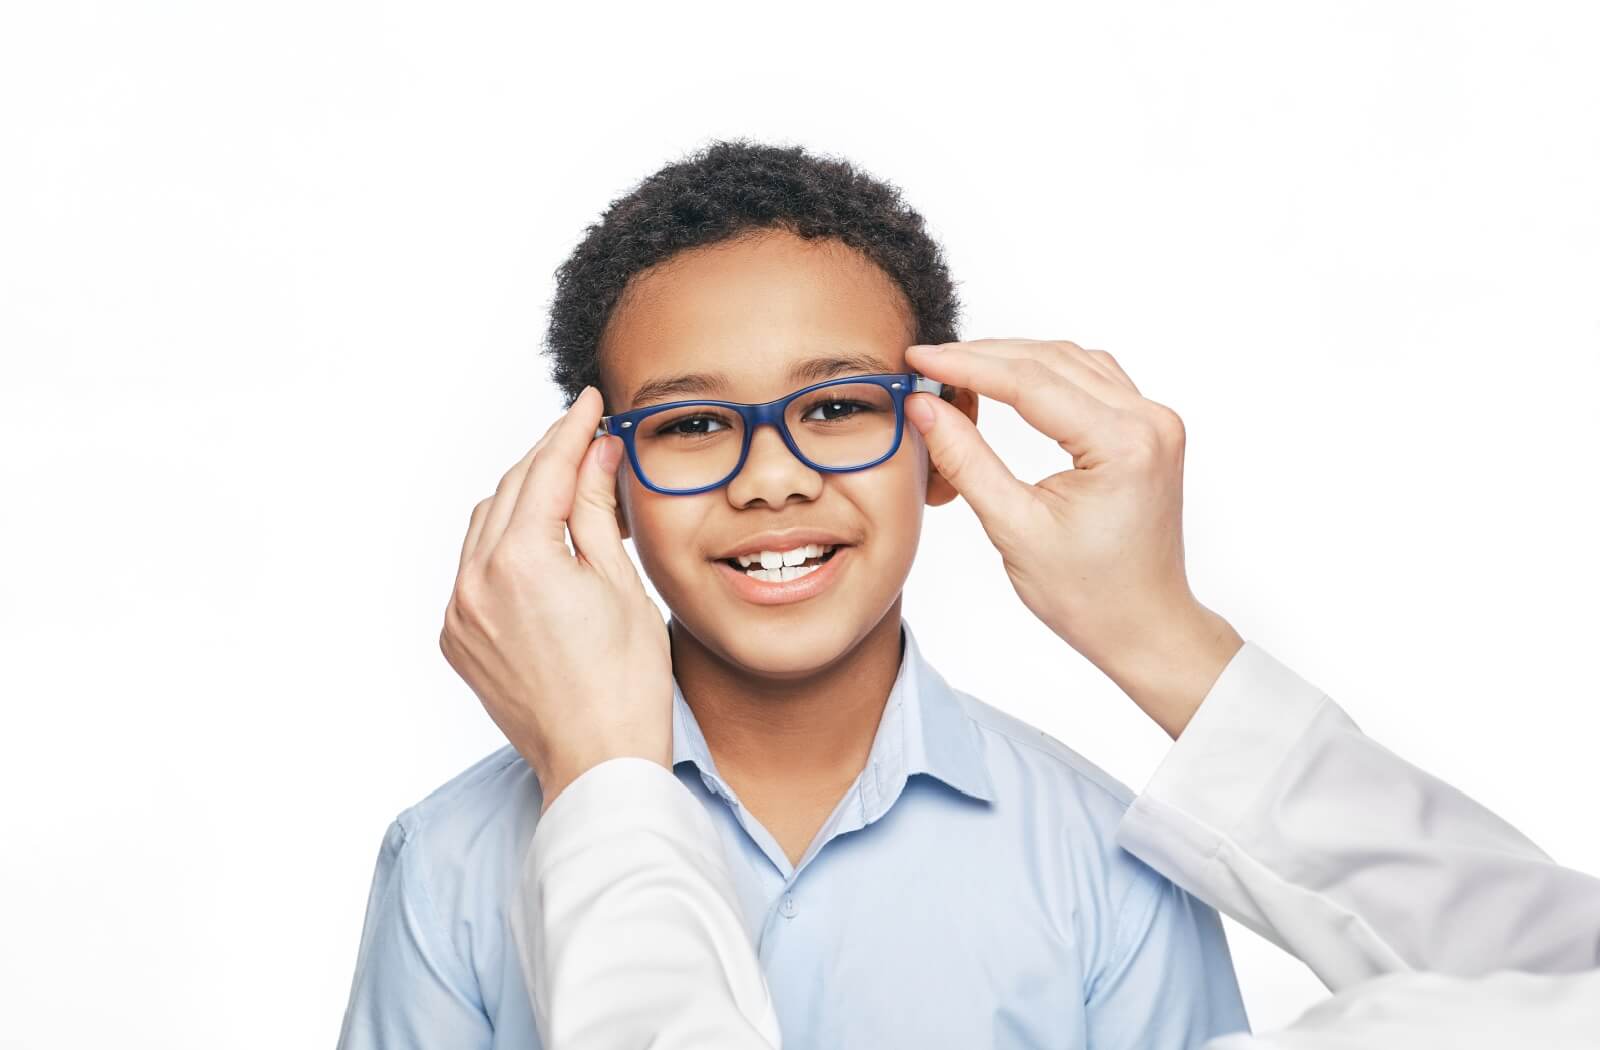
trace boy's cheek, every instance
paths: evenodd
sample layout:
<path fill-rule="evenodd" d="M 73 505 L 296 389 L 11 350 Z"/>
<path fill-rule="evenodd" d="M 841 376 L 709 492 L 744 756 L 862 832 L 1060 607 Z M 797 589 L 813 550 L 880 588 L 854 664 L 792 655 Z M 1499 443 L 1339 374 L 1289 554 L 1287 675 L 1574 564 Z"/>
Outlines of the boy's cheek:
<path fill-rule="evenodd" d="M 635 483 L 618 501 L 619 527 L 625 527 L 645 574 L 663 597 L 676 590 L 672 582 L 675 575 L 689 577 L 682 582 L 693 585 L 699 583 L 692 578 L 696 570 L 710 570 L 714 567 L 700 555 L 704 539 L 700 529 L 707 511 L 696 497 L 663 496 L 644 490 Z"/>

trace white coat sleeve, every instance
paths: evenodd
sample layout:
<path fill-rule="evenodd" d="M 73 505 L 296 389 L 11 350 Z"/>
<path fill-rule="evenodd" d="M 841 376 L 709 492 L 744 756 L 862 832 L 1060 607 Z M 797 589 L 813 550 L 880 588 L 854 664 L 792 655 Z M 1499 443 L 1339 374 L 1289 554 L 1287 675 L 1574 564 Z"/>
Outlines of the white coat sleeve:
<path fill-rule="evenodd" d="M 648 1046 L 656 1050 L 774 1050 L 781 1045 L 775 1010 L 748 935 L 736 911 L 734 890 L 715 830 L 701 805 L 668 769 L 642 758 L 617 758 L 591 768 L 567 786 L 541 818 L 526 853 L 510 907 L 510 920 L 544 1050 L 618 1050 Z"/>
<path fill-rule="evenodd" d="M 1254 643 L 1245 642 L 1223 671 L 1118 829 L 1118 843 L 1180 886 L 1301 958 L 1334 991 L 1382 974 L 1419 970 L 1471 978 L 1510 969 L 1562 975 L 1600 967 L 1600 880 L 1559 866 L 1510 825 L 1454 788 L 1410 764 L 1365 736 L 1335 702 Z"/>
<path fill-rule="evenodd" d="M 1415 972 L 1389 974 L 1357 984 L 1313 1007 L 1285 1030 L 1262 1035 L 1236 1034 L 1208 1041 L 1202 1050 L 1521 1050 L 1596 1050 L 1600 1045 L 1600 969 L 1584 973 L 1551 975 L 1506 971 L 1470 978 Z"/>

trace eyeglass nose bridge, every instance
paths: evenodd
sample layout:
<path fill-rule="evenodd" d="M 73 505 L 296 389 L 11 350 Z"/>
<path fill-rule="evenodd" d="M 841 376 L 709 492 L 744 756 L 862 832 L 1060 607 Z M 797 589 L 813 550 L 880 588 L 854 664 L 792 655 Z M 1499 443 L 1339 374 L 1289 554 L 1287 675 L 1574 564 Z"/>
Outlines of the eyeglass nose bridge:
<path fill-rule="evenodd" d="M 729 474 L 717 483 L 717 487 L 732 483 L 743 471 L 757 431 L 762 426 L 769 425 L 773 427 L 793 458 L 808 470 L 817 473 L 829 473 L 829 468 L 821 467 L 813 463 L 803 454 L 789 429 L 786 416 L 789 406 L 795 398 L 791 396 L 776 401 L 758 405 L 741 406 L 740 412 L 745 424 L 739 457 Z"/>

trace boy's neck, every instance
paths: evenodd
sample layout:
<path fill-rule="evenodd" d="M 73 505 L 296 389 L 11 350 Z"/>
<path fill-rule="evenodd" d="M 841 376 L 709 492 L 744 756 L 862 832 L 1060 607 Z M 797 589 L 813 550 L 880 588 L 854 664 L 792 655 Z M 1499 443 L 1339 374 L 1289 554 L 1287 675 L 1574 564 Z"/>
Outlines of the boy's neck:
<path fill-rule="evenodd" d="M 842 791 L 865 764 L 902 658 L 900 597 L 859 644 L 826 669 L 803 679 L 779 680 L 755 677 L 711 653 L 674 621 L 669 628 L 674 676 L 700 728 L 720 773 L 742 797 L 758 783 L 838 787 Z"/>

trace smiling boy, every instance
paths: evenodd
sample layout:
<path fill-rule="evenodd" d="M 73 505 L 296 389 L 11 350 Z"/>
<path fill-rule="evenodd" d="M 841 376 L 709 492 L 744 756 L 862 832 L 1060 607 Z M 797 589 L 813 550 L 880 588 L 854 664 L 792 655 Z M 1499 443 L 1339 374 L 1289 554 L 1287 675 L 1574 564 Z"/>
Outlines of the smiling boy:
<path fill-rule="evenodd" d="M 627 453 L 617 474 L 615 520 L 672 615 L 668 626 L 624 651 L 644 688 L 672 688 L 672 767 L 716 823 L 788 1045 L 828 1047 L 1188 1047 L 1247 1025 L 1217 915 L 1116 847 L 1112 836 L 1132 793 L 1057 741 L 944 682 L 902 618 L 902 591 L 918 546 L 923 509 L 954 498 L 902 409 L 918 378 L 905 361 L 908 345 L 955 340 L 956 299 L 938 249 L 892 188 L 803 150 L 724 141 L 657 173 L 612 205 L 562 268 L 549 331 L 556 378 L 570 400 L 594 386 Z M 533 1048 L 539 1044 L 506 915 L 522 858 L 553 783 L 542 784 L 510 746 L 481 761 L 396 818 L 379 854 L 340 1045 Z M 947 386 L 940 395 L 976 420 L 976 395 Z M 761 426 L 755 413 L 708 401 L 772 407 Z"/>

